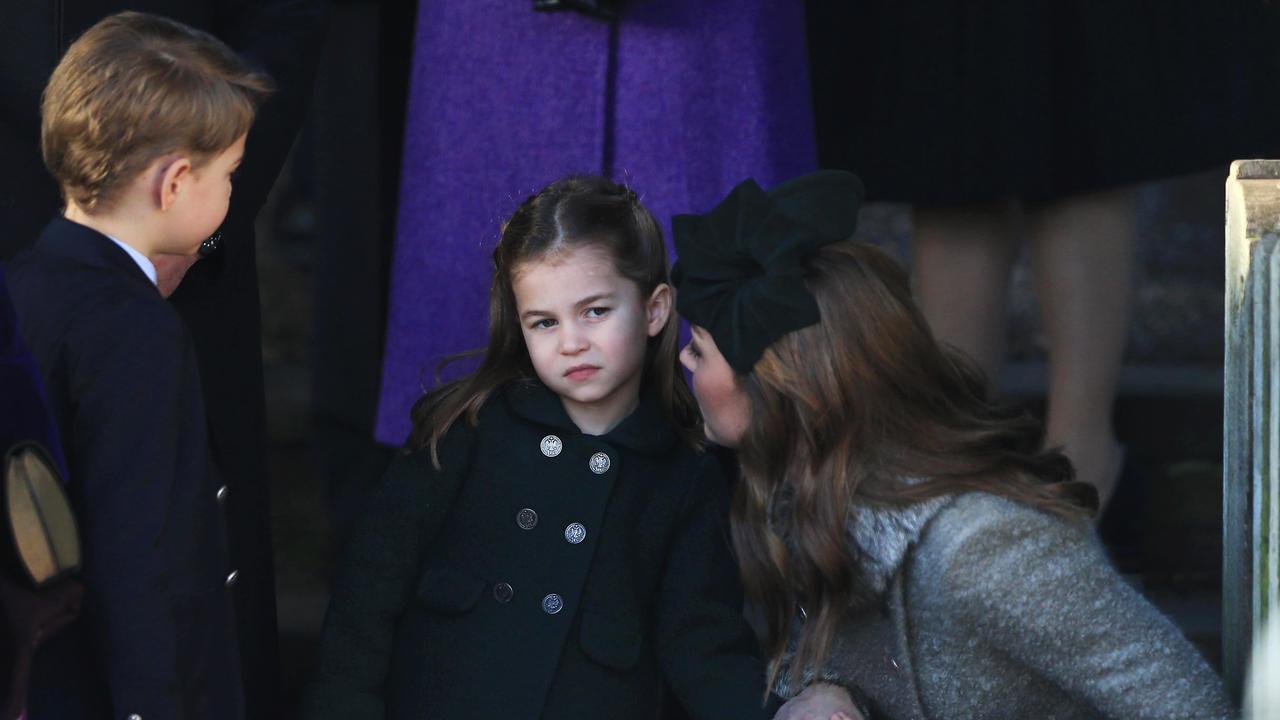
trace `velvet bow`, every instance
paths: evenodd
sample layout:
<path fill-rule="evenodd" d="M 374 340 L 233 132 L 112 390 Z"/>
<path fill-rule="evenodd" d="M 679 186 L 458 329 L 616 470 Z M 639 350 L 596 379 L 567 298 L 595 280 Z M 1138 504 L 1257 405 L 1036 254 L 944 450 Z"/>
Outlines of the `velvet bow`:
<path fill-rule="evenodd" d="M 721 203 L 704 215 L 680 215 L 673 217 L 673 231 L 678 260 L 672 274 L 679 314 L 707 330 L 730 365 L 739 373 L 749 372 L 766 348 L 786 333 L 819 322 L 819 307 L 804 283 L 805 259 L 821 246 L 849 239 L 855 230 L 858 209 L 864 195 L 863 185 L 855 175 L 841 171 L 819 171 L 784 182 L 765 193 L 753 179 L 739 183 Z"/>

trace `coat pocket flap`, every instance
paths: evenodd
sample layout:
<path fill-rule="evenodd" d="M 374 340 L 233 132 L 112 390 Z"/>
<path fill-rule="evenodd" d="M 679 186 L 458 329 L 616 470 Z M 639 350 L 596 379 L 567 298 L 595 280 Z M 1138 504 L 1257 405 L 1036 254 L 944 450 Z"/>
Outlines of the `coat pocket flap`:
<path fill-rule="evenodd" d="M 619 618 L 583 609 L 581 616 L 579 635 L 580 644 L 583 651 L 587 656 L 604 666 L 618 670 L 628 670 L 635 667 L 640 655 L 642 639 L 638 621 Z"/>
<path fill-rule="evenodd" d="M 418 583 L 416 593 L 419 602 L 431 609 L 446 614 L 457 614 L 469 611 L 473 608 L 483 593 L 486 584 L 484 580 L 467 571 L 455 568 L 428 568 L 423 574 Z"/>

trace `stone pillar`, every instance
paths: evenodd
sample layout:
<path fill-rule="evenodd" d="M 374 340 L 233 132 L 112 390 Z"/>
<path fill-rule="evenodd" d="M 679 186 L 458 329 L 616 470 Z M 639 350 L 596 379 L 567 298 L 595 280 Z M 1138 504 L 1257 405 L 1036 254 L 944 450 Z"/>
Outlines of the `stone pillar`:
<path fill-rule="evenodd" d="M 1280 194 L 1280 161 L 1253 160 L 1233 162 L 1226 188 L 1225 366 L 1224 388 L 1224 480 L 1223 670 L 1225 680 L 1234 700 L 1238 703 L 1252 640 L 1276 605 L 1280 574 L 1280 366 Z"/>

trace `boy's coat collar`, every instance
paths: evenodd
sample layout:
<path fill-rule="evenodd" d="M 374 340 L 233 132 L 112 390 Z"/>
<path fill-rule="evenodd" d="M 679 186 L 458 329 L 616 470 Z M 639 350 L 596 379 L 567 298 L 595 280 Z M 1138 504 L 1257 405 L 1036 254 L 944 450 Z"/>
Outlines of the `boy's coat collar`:
<path fill-rule="evenodd" d="M 129 255 L 108 237 L 93 229 L 58 216 L 51 220 L 42 232 L 35 247 L 41 251 L 93 266 L 127 273 L 129 277 L 155 290 L 155 286 L 147 275 Z"/>

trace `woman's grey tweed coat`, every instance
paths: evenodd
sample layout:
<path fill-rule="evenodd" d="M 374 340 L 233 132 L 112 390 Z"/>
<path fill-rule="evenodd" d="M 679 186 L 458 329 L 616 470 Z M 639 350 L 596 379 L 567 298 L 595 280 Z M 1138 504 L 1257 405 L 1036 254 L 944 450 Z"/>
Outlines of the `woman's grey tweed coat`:
<path fill-rule="evenodd" d="M 1006 499 L 981 493 L 940 498 L 903 509 L 857 508 L 850 538 L 863 558 L 857 572 L 884 595 L 883 606 L 849 614 L 832 644 L 832 655 L 818 676 L 864 689 L 875 718 L 987 719 L 1172 718 L 1227 718 L 1233 715 L 1218 678 L 1173 624 L 1150 605 L 1113 570 L 1090 530 Z M 783 679 L 778 690 L 785 698 L 793 693 Z"/>

